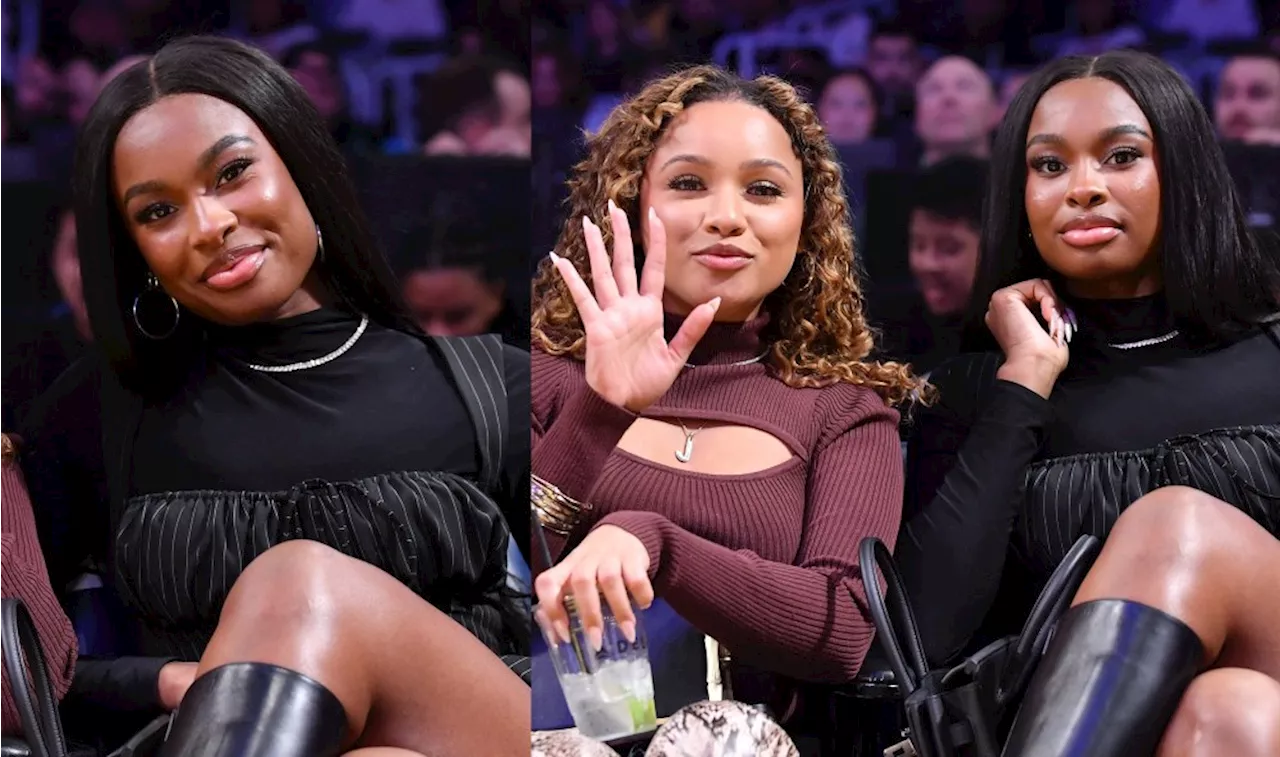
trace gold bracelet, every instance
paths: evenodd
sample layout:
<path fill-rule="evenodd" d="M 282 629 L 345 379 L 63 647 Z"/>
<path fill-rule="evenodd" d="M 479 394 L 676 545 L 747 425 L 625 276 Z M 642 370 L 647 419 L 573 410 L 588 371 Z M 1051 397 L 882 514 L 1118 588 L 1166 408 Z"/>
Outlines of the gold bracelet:
<path fill-rule="evenodd" d="M 563 493 L 554 485 L 536 476 L 531 476 L 531 499 L 533 508 L 542 527 L 562 536 L 568 536 L 578 524 L 583 513 L 591 509 L 590 505 L 582 503 Z"/>

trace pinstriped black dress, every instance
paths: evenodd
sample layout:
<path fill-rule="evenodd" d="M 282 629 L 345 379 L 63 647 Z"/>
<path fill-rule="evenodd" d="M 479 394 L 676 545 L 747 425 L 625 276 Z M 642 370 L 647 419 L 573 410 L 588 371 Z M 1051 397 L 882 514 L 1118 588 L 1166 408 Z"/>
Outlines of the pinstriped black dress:
<path fill-rule="evenodd" d="M 331 362 L 292 373 L 265 373 L 249 364 L 281 365 L 329 353 L 355 333 L 358 317 L 325 309 L 276 322 L 210 332 L 211 357 L 200 378 L 167 401 L 144 409 L 130 460 L 129 490 L 115 522 L 114 582 L 123 599 L 141 618 L 148 654 L 197 660 L 214 630 L 222 604 L 238 576 L 254 558 L 276 544 L 293 539 L 314 539 L 380 568 L 449 615 L 522 672 L 521 606 L 506 587 L 509 528 L 503 507 L 520 513 L 509 505 L 527 471 L 527 426 L 511 427 L 511 419 L 527 419 L 528 354 L 504 346 L 495 338 L 422 340 L 372 324 L 347 352 Z"/>
<path fill-rule="evenodd" d="M 1280 324 L 1268 323 L 1231 345 L 1209 350 L 1192 348 L 1179 336 L 1164 340 L 1171 330 L 1161 300 L 1157 298 L 1085 304 L 1076 310 L 1086 327 L 1072 344 L 1070 362 L 1047 401 L 1023 387 L 996 380 L 999 354 L 969 354 L 940 367 L 931 378 L 941 395 L 937 406 L 919 413 L 908 443 L 907 498 L 897 552 L 930 657 L 939 662 L 994 636 L 1017 631 L 1044 582 L 1081 534 L 1105 537 L 1124 510 L 1138 498 L 1163 486 L 1182 485 L 1202 490 L 1237 507 L 1280 539 Z"/>

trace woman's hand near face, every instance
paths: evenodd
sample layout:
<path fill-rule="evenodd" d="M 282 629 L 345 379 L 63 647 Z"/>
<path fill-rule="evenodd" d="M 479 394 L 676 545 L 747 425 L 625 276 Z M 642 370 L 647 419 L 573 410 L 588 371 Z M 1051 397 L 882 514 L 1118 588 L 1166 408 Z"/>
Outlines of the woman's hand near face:
<path fill-rule="evenodd" d="M 662 223 L 651 209 L 649 216 L 650 243 L 638 288 L 633 247 L 627 216 L 610 201 L 609 212 L 614 238 L 612 269 L 600 229 L 584 216 L 583 223 L 594 287 L 594 296 L 570 261 L 552 254 L 552 261 L 566 283 L 583 322 L 586 339 L 585 377 L 590 387 L 610 403 L 638 414 L 665 394 L 710 325 L 719 306 L 719 297 L 694 308 L 669 344 L 665 340 L 662 298 L 665 284 L 666 238 Z"/>
<path fill-rule="evenodd" d="M 650 560 L 647 550 L 637 537 L 617 526 L 603 525 L 589 533 L 585 539 L 559 563 L 538 576 L 535 586 L 539 607 L 539 622 L 550 627 L 561 640 L 569 640 L 569 624 L 564 602 L 565 596 L 572 596 L 584 630 L 594 649 L 599 650 L 603 637 L 603 619 L 601 596 L 607 602 L 620 629 L 630 642 L 635 640 L 636 619 L 632 601 L 642 609 L 649 607 L 655 597 L 648 575 Z"/>
<path fill-rule="evenodd" d="M 998 378 L 1017 383 L 1047 398 L 1069 358 L 1067 343 L 1068 326 L 1058 299 L 1050 283 L 1042 278 L 1022 282 L 999 290 L 993 294 L 984 321 L 1004 351 L 1005 361 L 997 373 Z M 1037 309 L 1048 326 L 1047 330 L 1034 315 Z"/>

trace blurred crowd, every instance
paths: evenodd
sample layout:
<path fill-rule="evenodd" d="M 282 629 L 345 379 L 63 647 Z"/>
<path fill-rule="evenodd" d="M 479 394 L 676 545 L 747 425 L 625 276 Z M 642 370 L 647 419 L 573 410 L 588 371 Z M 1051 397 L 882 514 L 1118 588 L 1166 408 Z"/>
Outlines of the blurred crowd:
<path fill-rule="evenodd" d="M 1131 47 L 1157 53 L 1184 75 L 1214 118 L 1252 223 L 1260 230 L 1280 229 L 1280 3 L 1264 0 L 1077 0 L 1073 2 L 990 0 L 561 0 L 537 5 L 533 22 L 531 76 L 535 141 L 534 185 L 539 249 L 551 247 L 559 227 L 564 177 L 580 154 L 583 133 L 596 129 L 611 108 L 649 79 L 684 63 L 715 62 L 749 76 L 765 73 L 783 76 L 805 91 L 841 155 L 870 293 L 870 313 L 882 330 L 885 351 L 926 371 L 954 352 L 974 279 L 986 166 L 992 138 L 1011 99 L 1036 65 L 1059 56 Z"/>
<path fill-rule="evenodd" d="M 307 93 L 345 152 L 387 254 L 402 279 L 403 294 L 427 332 L 446 335 L 497 331 L 516 345 L 527 345 L 527 229 L 519 223 L 494 224 L 488 213 L 527 218 L 527 191 L 532 141 L 528 4 L 523 0 L 208 0 L 3 0 L 3 171 L 6 230 L 4 321 L 4 428 L 13 428 L 17 415 L 92 339 L 84 311 L 69 190 L 76 131 L 105 83 L 175 36 L 201 32 L 229 36 L 265 49 L 290 71 Z"/>

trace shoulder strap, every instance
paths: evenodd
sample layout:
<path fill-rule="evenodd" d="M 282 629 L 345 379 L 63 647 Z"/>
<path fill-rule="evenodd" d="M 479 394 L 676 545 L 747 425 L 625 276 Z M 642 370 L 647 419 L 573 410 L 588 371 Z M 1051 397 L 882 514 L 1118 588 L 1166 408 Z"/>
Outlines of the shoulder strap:
<path fill-rule="evenodd" d="M 102 462 L 110 499 L 110 521 L 113 534 L 128 493 L 128 484 L 136 435 L 142 417 L 144 402 L 138 394 L 126 388 L 111 369 L 104 364 L 101 370 L 100 385 L 100 412 L 103 449 Z"/>
<path fill-rule="evenodd" d="M 491 492 L 496 491 L 500 485 L 503 462 L 507 445 L 509 422 L 503 358 L 503 343 L 497 335 L 488 334 L 474 337 L 430 337 L 446 360 L 472 420 L 481 452 L 481 481 Z"/>

